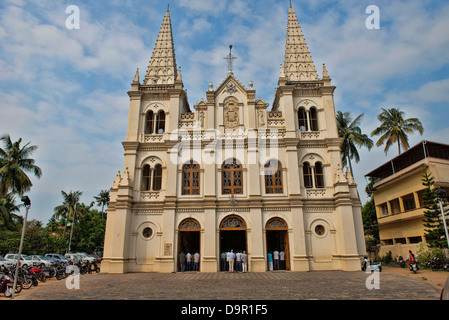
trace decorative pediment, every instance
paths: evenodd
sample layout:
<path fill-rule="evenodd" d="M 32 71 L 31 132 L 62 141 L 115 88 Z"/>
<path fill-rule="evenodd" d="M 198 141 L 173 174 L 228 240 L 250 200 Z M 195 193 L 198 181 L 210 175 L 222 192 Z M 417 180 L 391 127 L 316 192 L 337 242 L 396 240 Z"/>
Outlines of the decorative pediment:
<path fill-rule="evenodd" d="M 216 95 L 220 94 L 221 93 L 226 93 L 230 95 L 235 95 L 235 93 L 240 91 L 241 92 L 245 94 L 246 94 L 247 90 L 248 90 L 239 80 L 235 78 L 233 74 L 229 74 L 227 78 L 219 85 L 215 91 Z"/>

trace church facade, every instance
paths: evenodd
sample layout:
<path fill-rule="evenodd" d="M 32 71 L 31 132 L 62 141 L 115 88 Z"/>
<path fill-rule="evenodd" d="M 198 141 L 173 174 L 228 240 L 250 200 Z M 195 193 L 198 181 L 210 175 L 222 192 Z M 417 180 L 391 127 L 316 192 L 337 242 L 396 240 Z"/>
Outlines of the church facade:
<path fill-rule="evenodd" d="M 178 272 L 181 266 L 179 259 L 181 253 L 200 253 L 199 272 L 217 272 L 223 270 L 220 261 L 221 253 L 231 250 L 247 252 L 249 272 L 263 272 L 268 270 L 267 254 L 276 250 L 285 252 L 284 269 L 295 271 L 324 270 L 360 270 L 360 259 L 365 253 L 361 206 L 354 180 L 349 172 L 343 173 L 333 98 L 334 87 L 324 65 L 321 79 L 318 75 L 294 10 L 289 6 L 284 64 L 280 66 L 279 78 L 272 107 L 257 96 L 252 83 L 245 86 L 236 78 L 232 70 L 232 45 L 228 57 L 229 71 L 225 79 L 216 88 L 212 83 L 206 88 L 205 97 L 191 108 L 184 87 L 181 72 L 176 63 L 170 12 L 166 12 L 145 77 L 141 82 L 138 69 L 131 85 L 127 138 L 124 142 L 124 170 L 118 173 L 112 187 L 107 219 L 102 272 L 109 273 L 144 272 Z"/>

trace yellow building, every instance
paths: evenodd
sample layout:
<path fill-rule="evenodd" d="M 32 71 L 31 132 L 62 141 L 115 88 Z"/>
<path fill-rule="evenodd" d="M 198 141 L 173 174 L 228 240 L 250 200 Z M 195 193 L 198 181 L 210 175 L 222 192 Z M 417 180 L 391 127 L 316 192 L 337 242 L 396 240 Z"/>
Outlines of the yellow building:
<path fill-rule="evenodd" d="M 401 256 L 406 257 L 409 250 L 417 252 L 419 242 L 426 242 L 423 220 L 424 216 L 423 199 L 424 187 L 422 183 L 423 170 L 428 170 L 434 178 L 434 186 L 445 188 L 449 195 L 449 145 L 427 141 L 423 141 L 369 173 L 365 176 L 380 179 L 373 185 L 373 194 L 375 201 L 381 247 L 379 254 L 382 257 L 391 250 L 393 257 Z"/>

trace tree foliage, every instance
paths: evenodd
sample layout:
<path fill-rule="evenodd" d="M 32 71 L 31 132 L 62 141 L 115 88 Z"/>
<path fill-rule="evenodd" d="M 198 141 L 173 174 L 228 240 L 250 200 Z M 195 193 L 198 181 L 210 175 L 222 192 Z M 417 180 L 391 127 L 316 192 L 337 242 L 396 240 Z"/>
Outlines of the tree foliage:
<path fill-rule="evenodd" d="M 447 247 L 447 242 L 445 234 L 444 225 L 439 204 L 436 198 L 437 198 L 436 194 L 437 188 L 434 187 L 434 178 L 431 173 L 425 170 L 422 176 L 422 183 L 425 187 L 423 197 L 424 207 L 425 207 L 423 223 L 424 223 L 426 240 L 428 244 L 431 248 L 443 248 Z M 447 216 L 446 219 L 447 222 Z"/>

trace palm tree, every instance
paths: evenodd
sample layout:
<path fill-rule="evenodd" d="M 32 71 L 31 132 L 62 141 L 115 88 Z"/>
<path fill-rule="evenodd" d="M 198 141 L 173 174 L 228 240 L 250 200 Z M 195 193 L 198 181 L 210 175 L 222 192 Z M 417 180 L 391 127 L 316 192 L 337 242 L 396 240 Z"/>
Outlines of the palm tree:
<path fill-rule="evenodd" d="M 363 113 L 359 115 L 353 120 L 352 116 L 350 112 L 345 112 L 337 111 L 336 120 L 337 120 L 338 136 L 342 139 L 340 145 L 341 151 L 342 165 L 344 166 L 348 165 L 351 173 L 353 176 L 353 171 L 351 161 L 353 158 L 357 164 L 360 160 L 359 154 L 357 148 L 358 147 L 367 147 L 369 151 L 373 146 L 373 141 L 365 134 L 363 134 L 360 125 L 364 115 Z"/>
<path fill-rule="evenodd" d="M 391 145 L 397 142 L 399 155 L 401 152 L 401 145 L 404 150 L 406 150 L 410 148 L 407 135 L 418 131 L 422 136 L 424 129 L 418 118 L 414 118 L 404 119 L 405 113 L 396 108 L 391 108 L 387 110 L 382 108 L 382 111 L 377 118 L 382 124 L 372 132 L 370 136 L 381 135 L 375 146 L 379 147 L 385 143 L 385 147 L 384 152 L 387 153 Z"/>
<path fill-rule="evenodd" d="M 13 219 L 19 217 L 13 212 L 19 212 L 21 206 L 23 206 L 22 204 L 16 205 L 15 202 L 15 198 L 13 194 L 14 193 L 8 193 L 5 197 L 1 197 L 0 200 L 0 226 L 5 225 L 7 228 L 13 225 Z"/>
<path fill-rule="evenodd" d="M 98 196 L 94 196 L 94 198 L 97 202 L 97 205 L 102 207 L 101 211 L 102 213 L 102 217 L 103 219 L 104 207 L 105 206 L 107 206 L 110 200 L 110 194 L 109 190 L 101 190 Z"/>
<path fill-rule="evenodd" d="M 60 191 L 63 197 L 63 204 L 58 206 L 54 208 L 53 218 L 57 219 L 64 218 L 65 220 L 64 235 L 66 230 L 69 220 L 71 220 L 71 231 L 73 231 L 73 225 L 75 221 L 77 213 L 80 213 L 79 206 L 79 200 L 82 193 L 81 191 L 77 191 L 73 192 L 71 190 L 68 194 L 64 191 Z M 70 239 L 72 234 L 70 232 Z"/>
<path fill-rule="evenodd" d="M 0 196 L 5 197 L 10 191 L 22 195 L 30 189 L 32 185 L 31 181 L 25 172 L 32 172 L 36 177 L 40 178 L 42 174 L 42 170 L 34 164 L 35 160 L 28 157 L 37 149 L 37 146 L 29 146 L 29 142 L 24 147 L 20 147 L 22 140 L 21 138 L 12 144 L 9 134 L 0 138 L 5 142 L 5 149 L 0 148 Z"/>

